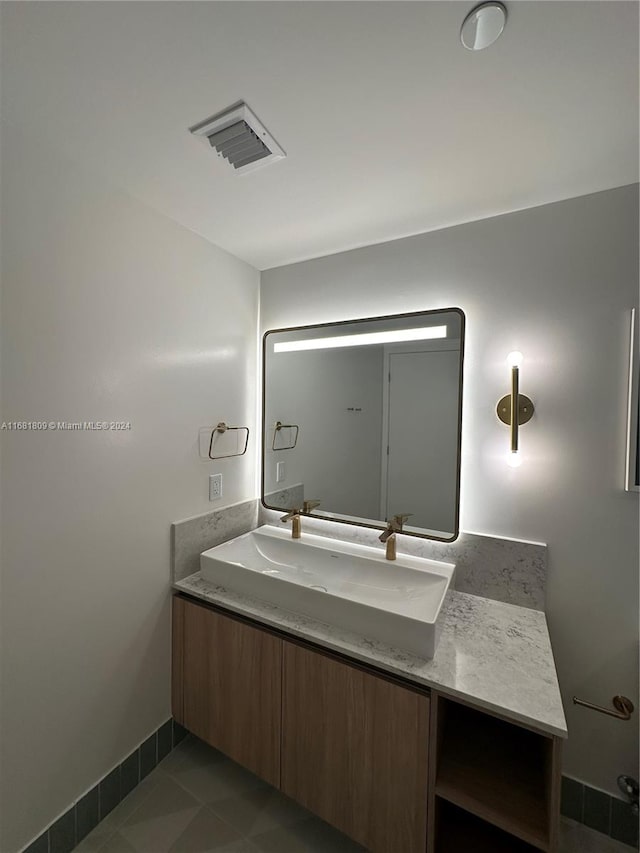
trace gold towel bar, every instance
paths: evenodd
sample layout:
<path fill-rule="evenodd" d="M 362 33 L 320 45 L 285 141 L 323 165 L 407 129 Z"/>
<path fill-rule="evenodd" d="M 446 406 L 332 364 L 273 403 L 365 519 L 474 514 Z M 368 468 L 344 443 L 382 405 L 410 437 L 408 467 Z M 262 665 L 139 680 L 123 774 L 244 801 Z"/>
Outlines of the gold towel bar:
<path fill-rule="evenodd" d="M 216 427 L 212 430 L 209 447 L 209 458 L 213 460 L 245 455 L 248 444 L 250 431 L 248 427 L 229 426 L 224 422 L 219 422 Z M 216 434 L 223 434 L 228 431 L 244 431 L 245 435 L 244 448 L 240 451 L 235 453 L 216 456 L 212 455 L 214 446 L 214 441 Z"/>
<path fill-rule="evenodd" d="M 627 697 L 619 695 L 615 695 L 612 700 L 615 711 L 577 698 L 573 696 L 573 703 L 613 717 L 622 720 L 629 720 L 634 710 L 634 705 Z"/>

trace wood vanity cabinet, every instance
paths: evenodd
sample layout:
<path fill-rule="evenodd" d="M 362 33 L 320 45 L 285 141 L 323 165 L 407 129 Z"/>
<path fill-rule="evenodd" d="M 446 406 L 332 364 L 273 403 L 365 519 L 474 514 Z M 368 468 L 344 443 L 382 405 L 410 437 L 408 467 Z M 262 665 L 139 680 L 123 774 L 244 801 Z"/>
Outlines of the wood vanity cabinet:
<path fill-rule="evenodd" d="M 375 853 L 426 853 L 429 698 L 425 693 L 293 642 L 184 598 L 173 597 L 173 715 L 185 728 L 255 773 Z"/>
<path fill-rule="evenodd" d="M 282 680 L 282 639 L 272 634 L 221 614 L 214 610 L 175 596 L 173 603 L 173 717 L 188 730 L 274 786 L 280 787 L 281 704 Z"/>
<path fill-rule="evenodd" d="M 429 720 L 429 699 L 428 695 L 301 646 L 285 642 L 283 664 L 282 791 L 374 853 L 424 853 L 426 847 Z"/>
<path fill-rule="evenodd" d="M 557 849 L 560 785 L 560 739 L 418 686 L 255 624 L 201 603 L 177 595 L 173 601 L 173 715 L 183 726 L 375 853 L 554 853 Z"/>

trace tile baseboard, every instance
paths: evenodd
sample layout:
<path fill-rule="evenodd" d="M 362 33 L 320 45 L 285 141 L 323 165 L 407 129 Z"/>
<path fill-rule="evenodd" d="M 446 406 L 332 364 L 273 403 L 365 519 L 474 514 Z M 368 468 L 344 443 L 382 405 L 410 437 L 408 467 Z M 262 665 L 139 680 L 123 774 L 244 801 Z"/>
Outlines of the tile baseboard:
<path fill-rule="evenodd" d="M 189 732 L 170 718 L 120 763 L 25 848 L 21 853 L 70 853 L 172 750 Z M 639 823 L 627 802 L 567 776 L 562 776 L 561 814 L 602 833 L 637 850 L 639 843 Z"/>
<path fill-rule="evenodd" d="M 639 824 L 638 817 L 633 815 L 628 802 L 567 776 L 562 776 L 561 814 L 602 833 L 637 850 L 639 845 Z"/>
<path fill-rule="evenodd" d="M 173 720 L 169 719 L 127 756 L 123 761 L 107 774 L 24 849 L 21 853 L 69 853 L 156 767 L 189 732 Z"/>

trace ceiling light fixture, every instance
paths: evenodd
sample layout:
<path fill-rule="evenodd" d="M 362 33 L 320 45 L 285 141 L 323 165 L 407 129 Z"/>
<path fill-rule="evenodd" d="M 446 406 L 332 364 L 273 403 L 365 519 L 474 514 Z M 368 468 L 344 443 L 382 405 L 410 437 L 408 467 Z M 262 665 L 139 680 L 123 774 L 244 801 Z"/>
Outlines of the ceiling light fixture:
<path fill-rule="evenodd" d="M 506 24 L 507 14 L 506 8 L 502 3 L 492 0 L 476 7 L 467 15 L 461 27 L 460 36 L 463 46 L 469 50 L 476 51 L 483 50 L 495 42 L 503 31 Z"/>

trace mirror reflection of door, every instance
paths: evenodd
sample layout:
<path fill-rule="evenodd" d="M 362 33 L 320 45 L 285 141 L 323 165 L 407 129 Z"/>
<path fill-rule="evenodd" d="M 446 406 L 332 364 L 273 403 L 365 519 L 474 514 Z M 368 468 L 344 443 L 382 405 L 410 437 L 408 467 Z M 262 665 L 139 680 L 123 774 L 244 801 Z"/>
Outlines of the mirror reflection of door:
<path fill-rule="evenodd" d="M 459 401 L 458 389 L 459 349 L 457 341 L 454 349 L 442 349 L 432 345 L 406 347 L 402 352 L 397 347 L 386 354 L 385 365 L 388 387 L 385 403 L 386 413 L 383 429 L 386 434 L 387 464 L 383 463 L 381 493 L 381 514 L 387 521 L 397 514 L 411 514 L 407 526 L 425 527 L 444 532 L 453 530 L 455 519 L 458 447 L 457 417 Z"/>

